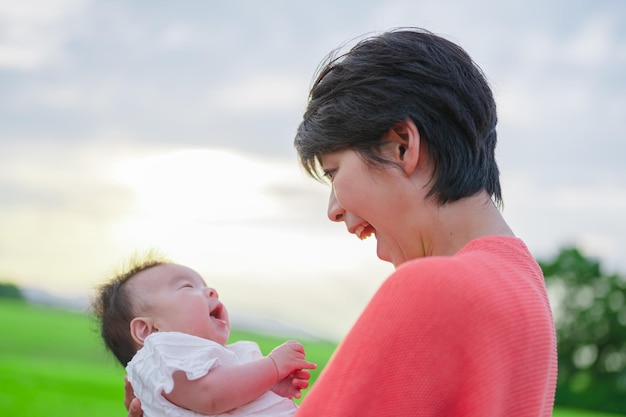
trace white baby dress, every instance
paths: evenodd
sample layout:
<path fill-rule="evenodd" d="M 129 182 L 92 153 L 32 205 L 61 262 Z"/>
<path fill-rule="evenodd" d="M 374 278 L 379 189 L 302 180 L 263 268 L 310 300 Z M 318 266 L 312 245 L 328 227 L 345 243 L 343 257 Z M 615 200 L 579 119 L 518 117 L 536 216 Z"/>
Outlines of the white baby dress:
<path fill-rule="evenodd" d="M 172 376 L 175 371 L 185 371 L 189 380 L 201 378 L 215 367 L 249 362 L 264 357 L 255 342 L 242 341 L 224 346 L 209 340 L 177 332 L 156 332 L 147 337 L 143 346 L 128 364 L 126 368 L 128 378 L 136 395 L 141 401 L 144 417 L 195 417 L 203 415 L 177 406 L 168 401 L 161 393 L 170 393 L 174 385 Z M 289 417 L 293 415 L 298 408 L 292 400 L 269 391 L 253 401 L 219 416 Z M 238 381 L 224 381 L 224 384 L 236 384 Z"/>

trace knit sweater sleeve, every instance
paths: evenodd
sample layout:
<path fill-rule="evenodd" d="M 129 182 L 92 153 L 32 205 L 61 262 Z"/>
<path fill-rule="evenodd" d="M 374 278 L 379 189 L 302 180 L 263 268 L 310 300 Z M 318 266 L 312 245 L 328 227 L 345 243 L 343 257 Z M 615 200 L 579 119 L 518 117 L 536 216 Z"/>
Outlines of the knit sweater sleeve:
<path fill-rule="evenodd" d="M 481 280 L 476 271 L 492 276 L 489 270 L 476 267 L 475 262 L 450 258 L 428 258 L 399 267 L 382 285 L 342 343 L 320 377 L 303 402 L 297 416 L 438 416 L 477 416 L 516 415 L 511 396 L 528 394 L 518 380 L 520 359 L 532 367 L 543 362 L 545 358 L 534 358 L 527 341 L 531 330 L 524 312 L 516 313 L 515 304 L 521 290 L 514 288 L 502 290 L 498 285 L 497 272 L 495 280 Z"/>

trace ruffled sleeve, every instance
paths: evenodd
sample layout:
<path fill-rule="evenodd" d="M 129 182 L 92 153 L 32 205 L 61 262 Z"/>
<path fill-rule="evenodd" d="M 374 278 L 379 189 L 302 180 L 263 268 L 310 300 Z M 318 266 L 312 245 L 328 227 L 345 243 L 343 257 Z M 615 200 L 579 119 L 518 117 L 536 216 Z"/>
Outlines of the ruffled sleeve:
<path fill-rule="evenodd" d="M 160 399 L 162 392 L 170 393 L 174 387 L 173 374 L 177 371 L 184 371 L 189 380 L 199 379 L 208 373 L 212 368 L 221 364 L 228 364 L 239 361 L 234 353 L 228 350 L 223 346 L 209 340 L 177 332 L 161 332 L 152 334 L 146 338 L 144 346 L 129 363 L 126 369 L 136 395 L 143 400 L 144 396 Z"/>

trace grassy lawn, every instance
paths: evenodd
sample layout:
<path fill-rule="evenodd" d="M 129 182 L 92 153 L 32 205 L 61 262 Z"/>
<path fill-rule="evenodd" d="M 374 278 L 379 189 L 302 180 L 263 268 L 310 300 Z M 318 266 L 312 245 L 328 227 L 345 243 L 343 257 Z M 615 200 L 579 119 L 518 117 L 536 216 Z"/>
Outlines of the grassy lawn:
<path fill-rule="evenodd" d="M 0 298 L 0 416 L 40 417 L 45 416 L 84 417 L 121 417 L 127 415 L 123 405 L 123 388 L 124 370 L 104 348 L 96 329 L 96 325 L 87 314 L 28 304 Z M 313 383 L 335 348 L 335 343 L 316 340 L 301 340 L 305 346 L 308 359 L 318 364 L 318 369 L 312 372 Z M 231 342 L 238 340 L 253 340 L 260 344 L 262 352 L 267 353 L 286 339 L 233 330 L 231 334 Z M 556 409 L 553 417 L 610 417 L 609 415 L 579 410 Z"/>
<path fill-rule="evenodd" d="M 28 304 L 0 298 L 0 389 L 0 416 L 40 417 L 44 416 L 83 417 L 103 417 L 126 416 L 123 404 L 123 388 L 124 370 L 104 348 L 97 332 L 97 325 L 87 314 Z M 308 358 L 323 367 L 335 348 L 335 343 L 315 340 L 311 341 L 301 340 L 307 350 Z M 255 340 L 266 354 L 286 339 L 233 330 L 231 334 L 231 342 L 239 340 Z M 319 369 L 312 372 L 313 382 L 319 373 Z"/>

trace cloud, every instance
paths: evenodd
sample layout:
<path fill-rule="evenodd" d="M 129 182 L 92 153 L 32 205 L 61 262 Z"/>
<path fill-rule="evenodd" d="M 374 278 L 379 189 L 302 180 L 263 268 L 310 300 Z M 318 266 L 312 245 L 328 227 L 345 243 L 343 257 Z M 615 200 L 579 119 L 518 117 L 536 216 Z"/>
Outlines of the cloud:
<path fill-rule="evenodd" d="M 0 68 L 25 69 L 32 70 L 59 58 L 71 34 L 67 27 L 77 16 L 84 12 L 89 3 L 85 0 L 56 0 L 52 2 L 44 0 L 37 0 L 26 2 L 18 0 L 4 0 L 0 6 L 0 25 L 3 29 L 0 39 Z"/>
<path fill-rule="evenodd" d="M 287 112 L 302 107 L 304 103 L 305 84 L 302 79 L 298 79 L 288 74 L 258 74 L 251 78 L 234 81 L 219 88 L 212 96 L 213 107 L 229 111 L 244 117 L 248 114 L 253 113 L 258 116 L 270 112 Z"/>
<path fill-rule="evenodd" d="M 626 173 L 623 163 L 626 109 L 626 26 L 623 2 L 605 1 L 583 4 L 562 1 L 501 4 L 486 0 L 471 3 L 458 1 L 318 2 L 314 6 L 280 1 L 279 8 L 256 2 L 189 2 L 185 8 L 168 2 L 96 2 L 73 0 L 10 1 L 0 3 L 0 67 L 3 91 L 0 106 L 0 274 L 47 287 L 55 291 L 84 292 L 127 253 L 153 245 L 161 246 L 173 257 L 219 280 L 238 308 L 265 309 L 290 318 L 306 304 L 308 325 L 344 330 L 390 267 L 375 258 L 375 240 L 361 242 L 346 233 L 344 226 L 325 219 L 329 188 L 308 178 L 298 169 L 292 142 L 316 67 L 328 51 L 362 34 L 404 25 L 421 25 L 461 44 L 485 71 L 494 88 L 500 111 L 498 159 L 503 177 L 505 216 L 535 254 L 543 257 L 569 241 L 580 245 L 611 267 L 626 268 L 621 259 L 626 247 L 623 217 Z M 241 288 L 251 290 L 238 299 Z"/>

